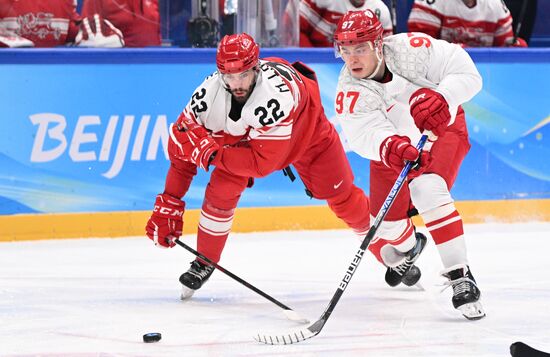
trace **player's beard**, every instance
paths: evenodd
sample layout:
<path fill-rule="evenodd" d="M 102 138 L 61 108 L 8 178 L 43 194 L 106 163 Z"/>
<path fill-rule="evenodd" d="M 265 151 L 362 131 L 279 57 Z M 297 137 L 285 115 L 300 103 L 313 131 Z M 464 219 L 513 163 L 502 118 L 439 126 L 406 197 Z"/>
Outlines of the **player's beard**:
<path fill-rule="evenodd" d="M 254 82 L 248 89 L 244 88 L 240 88 L 230 89 L 230 91 L 233 97 L 237 102 L 242 104 L 246 102 L 250 96 L 251 93 L 255 86 Z"/>
<path fill-rule="evenodd" d="M 237 102 L 242 103 L 246 102 L 246 101 L 250 95 L 250 89 L 238 88 L 230 90 L 233 97 Z"/>

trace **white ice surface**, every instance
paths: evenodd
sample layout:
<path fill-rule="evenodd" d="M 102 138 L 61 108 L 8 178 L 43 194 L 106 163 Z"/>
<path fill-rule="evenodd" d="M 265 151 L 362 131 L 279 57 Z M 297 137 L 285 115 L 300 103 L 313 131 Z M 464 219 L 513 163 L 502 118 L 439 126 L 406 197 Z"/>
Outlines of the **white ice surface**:
<path fill-rule="evenodd" d="M 423 274 L 421 281 L 426 291 L 406 287 L 390 288 L 384 284 L 384 268 L 367 254 L 324 329 L 315 338 L 290 346 L 272 346 L 257 344 L 251 337 L 258 333 L 282 333 L 302 327 L 286 319 L 281 309 L 218 271 L 190 301 L 179 301 L 180 286 L 178 278 L 194 257 L 181 247 L 165 250 L 158 249 L 146 238 L 62 240 L 0 243 L 0 356 L 321 356 L 507 356 L 511 342 L 522 341 L 545 351 L 550 351 L 550 223 L 526 223 L 522 224 L 491 224 L 466 226 L 470 265 L 482 291 L 482 301 L 487 314 L 485 319 L 473 322 L 465 320 L 451 305 L 451 288 L 440 293 L 442 279 L 437 275 L 442 268 L 435 246 L 431 240 L 418 262 Z M 322 314 L 360 244 L 348 230 L 235 234 L 229 239 L 221 262 L 222 266 L 314 321 Z M 159 331 L 163 336 L 161 342 L 148 344 L 142 343 L 142 334 Z M 194 237 L 185 235 L 184 242 L 194 246 Z"/>

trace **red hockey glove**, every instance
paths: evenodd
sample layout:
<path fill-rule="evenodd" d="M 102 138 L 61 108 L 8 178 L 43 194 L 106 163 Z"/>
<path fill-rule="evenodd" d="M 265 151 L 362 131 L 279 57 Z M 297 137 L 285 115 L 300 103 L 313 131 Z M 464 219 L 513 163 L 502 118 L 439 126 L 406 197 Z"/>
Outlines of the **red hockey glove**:
<path fill-rule="evenodd" d="M 194 128 L 190 130 L 185 129 L 181 124 L 178 128 L 177 123 L 170 126 L 170 137 L 168 149 L 171 156 L 190 162 L 207 171 L 208 171 L 210 162 L 213 158 L 215 153 L 219 150 L 219 146 L 216 142 L 207 132 L 202 126 L 198 125 Z"/>
<path fill-rule="evenodd" d="M 426 130 L 430 131 L 437 136 L 443 135 L 450 121 L 450 114 L 448 104 L 443 96 L 437 92 L 427 88 L 421 88 L 414 92 L 409 99 L 410 113 L 414 120 L 417 127 L 422 131 Z"/>
<path fill-rule="evenodd" d="M 400 172 L 405 165 L 405 161 L 413 161 L 417 160 L 419 153 L 417 149 L 410 144 L 410 138 L 394 135 L 387 138 L 381 145 L 380 150 L 380 154 L 383 164 L 390 168 L 394 169 L 395 171 Z"/>
<path fill-rule="evenodd" d="M 188 136 L 190 144 L 193 146 L 190 159 L 192 163 L 205 170 L 208 171 L 210 162 L 212 161 L 219 149 L 219 146 L 216 142 L 206 131 L 203 127 L 199 127 L 186 132 Z"/>
<path fill-rule="evenodd" d="M 511 43 L 506 45 L 508 46 L 506 47 L 517 47 L 524 48 L 528 47 L 528 46 L 527 42 L 523 39 L 518 37 L 519 38 L 516 38 L 515 42 L 512 43 L 512 41 L 514 41 L 513 39 L 510 41 Z"/>
<path fill-rule="evenodd" d="M 149 238 L 154 241 L 155 245 L 160 248 L 172 248 L 175 244 L 174 240 L 180 237 L 182 233 L 183 224 L 183 220 L 182 216 L 184 212 L 185 204 L 183 201 L 167 194 L 159 194 L 157 196 L 152 214 L 147 223 L 146 228 L 146 233 Z"/>
<path fill-rule="evenodd" d="M 425 151 L 421 151 L 420 156 L 412 167 L 407 176 L 410 180 L 416 178 L 424 173 L 429 166 L 431 162 L 431 157 L 430 152 Z"/>

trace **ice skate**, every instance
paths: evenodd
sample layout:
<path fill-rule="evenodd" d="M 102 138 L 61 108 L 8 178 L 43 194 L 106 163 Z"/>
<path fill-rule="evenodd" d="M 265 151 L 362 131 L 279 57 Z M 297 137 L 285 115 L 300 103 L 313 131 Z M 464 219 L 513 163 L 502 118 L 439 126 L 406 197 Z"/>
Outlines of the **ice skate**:
<path fill-rule="evenodd" d="M 456 265 L 443 271 L 442 275 L 450 280 L 446 284 L 453 287 L 453 295 L 452 300 L 453 306 L 463 314 L 468 320 L 477 320 L 486 316 L 480 301 L 481 293 L 469 268 L 467 265 Z"/>
<path fill-rule="evenodd" d="M 189 298 L 193 295 L 195 291 L 201 288 L 203 284 L 207 281 L 212 274 L 214 270 L 214 266 L 205 264 L 195 259 L 191 264 L 191 266 L 188 271 L 184 273 L 180 276 L 179 280 L 183 286 L 181 296 L 181 301 Z"/>
<path fill-rule="evenodd" d="M 385 276 L 385 280 L 387 284 L 393 287 L 398 285 L 402 282 L 408 286 L 413 286 L 418 282 L 421 276 L 421 270 L 413 264 L 419 257 L 427 242 L 426 237 L 421 233 L 415 232 L 416 240 L 416 244 L 410 251 L 406 253 L 406 258 L 404 262 L 394 267 L 388 267 Z"/>

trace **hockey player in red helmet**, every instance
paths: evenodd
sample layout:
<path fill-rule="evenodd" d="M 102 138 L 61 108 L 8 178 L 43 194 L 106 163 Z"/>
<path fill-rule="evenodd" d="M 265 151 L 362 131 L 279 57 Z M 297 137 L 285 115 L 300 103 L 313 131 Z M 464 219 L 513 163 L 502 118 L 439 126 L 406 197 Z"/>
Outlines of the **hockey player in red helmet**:
<path fill-rule="evenodd" d="M 259 47 L 255 42 L 252 37 L 245 33 L 233 36 L 225 36 L 219 44 L 216 59 L 218 71 L 226 89 L 231 92 L 235 100 L 244 103 L 251 93 L 254 87 L 259 68 Z"/>
<path fill-rule="evenodd" d="M 350 62 L 349 70 L 353 77 L 358 78 L 374 78 L 383 68 L 383 56 L 382 52 L 383 36 L 382 38 L 383 30 L 380 22 L 372 11 L 367 10 L 365 11 L 353 11 L 346 14 L 339 23 L 336 31 L 334 35 L 335 47 L 337 55 L 341 55 L 346 63 Z"/>
<path fill-rule="evenodd" d="M 470 147 L 462 104 L 472 98 L 481 88 L 482 80 L 472 60 L 460 46 L 419 33 L 404 33 L 383 38 L 380 22 L 370 10 L 349 12 L 340 20 L 334 35 L 334 42 L 337 53 L 346 62 L 339 77 L 335 102 L 335 109 L 343 130 L 352 150 L 370 160 L 370 185 L 371 215 L 376 215 L 404 165 L 405 161 L 418 161 L 417 170 L 412 171 L 368 249 L 387 267 L 386 281 L 393 286 L 419 278 L 420 270 L 415 264 L 426 243 L 426 237 L 415 230 L 410 216 L 419 212 L 439 252 L 444 269 L 442 274 L 453 288 L 452 304 L 468 319 L 478 319 L 485 316 L 480 300 L 480 291 L 469 268 L 462 221 L 449 191 L 455 182 L 460 166 Z M 427 143 L 421 156 L 413 145 L 419 140 L 422 132 L 431 133 L 431 140 Z"/>
<path fill-rule="evenodd" d="M 232 226 L 235 209 L 244 190 L 252 186 L 255 178 L 265 176 L 293 165 L 300 176 L 310 196 L 326 201 L 332 211 L 359 235 L 365 235 L 370 226 L 369 200 L 362 190 L 354 185 L 354 178 L 338 134 L 324 114 L 315 73 L 299 61 L 291 64 L 280 58 L 259 59 L 259 47 L 251 37 L 245 33 L 226 36 L 220 42 L 216 57 L 217 71 L 198 86 L 184 110 L 170 129 L 168 152 L 171 163 L 166 179 L 164 191 L 157 196 L 153 211 L 146 227 L 147 236 L 159 247 L 173 247 L 175 238 L 181 236 L 183 225 L 184 198 L 199 167 L 207 171 L 213 167 L 202 205 L 197 235 L 197 250 L 212 261 L 219 261 Z M 183 287 L 182 299 L 188 298 L 207 281 L 215 268 L 198 258 L 191 263 L 190 269 L 179 277 Z"/>

